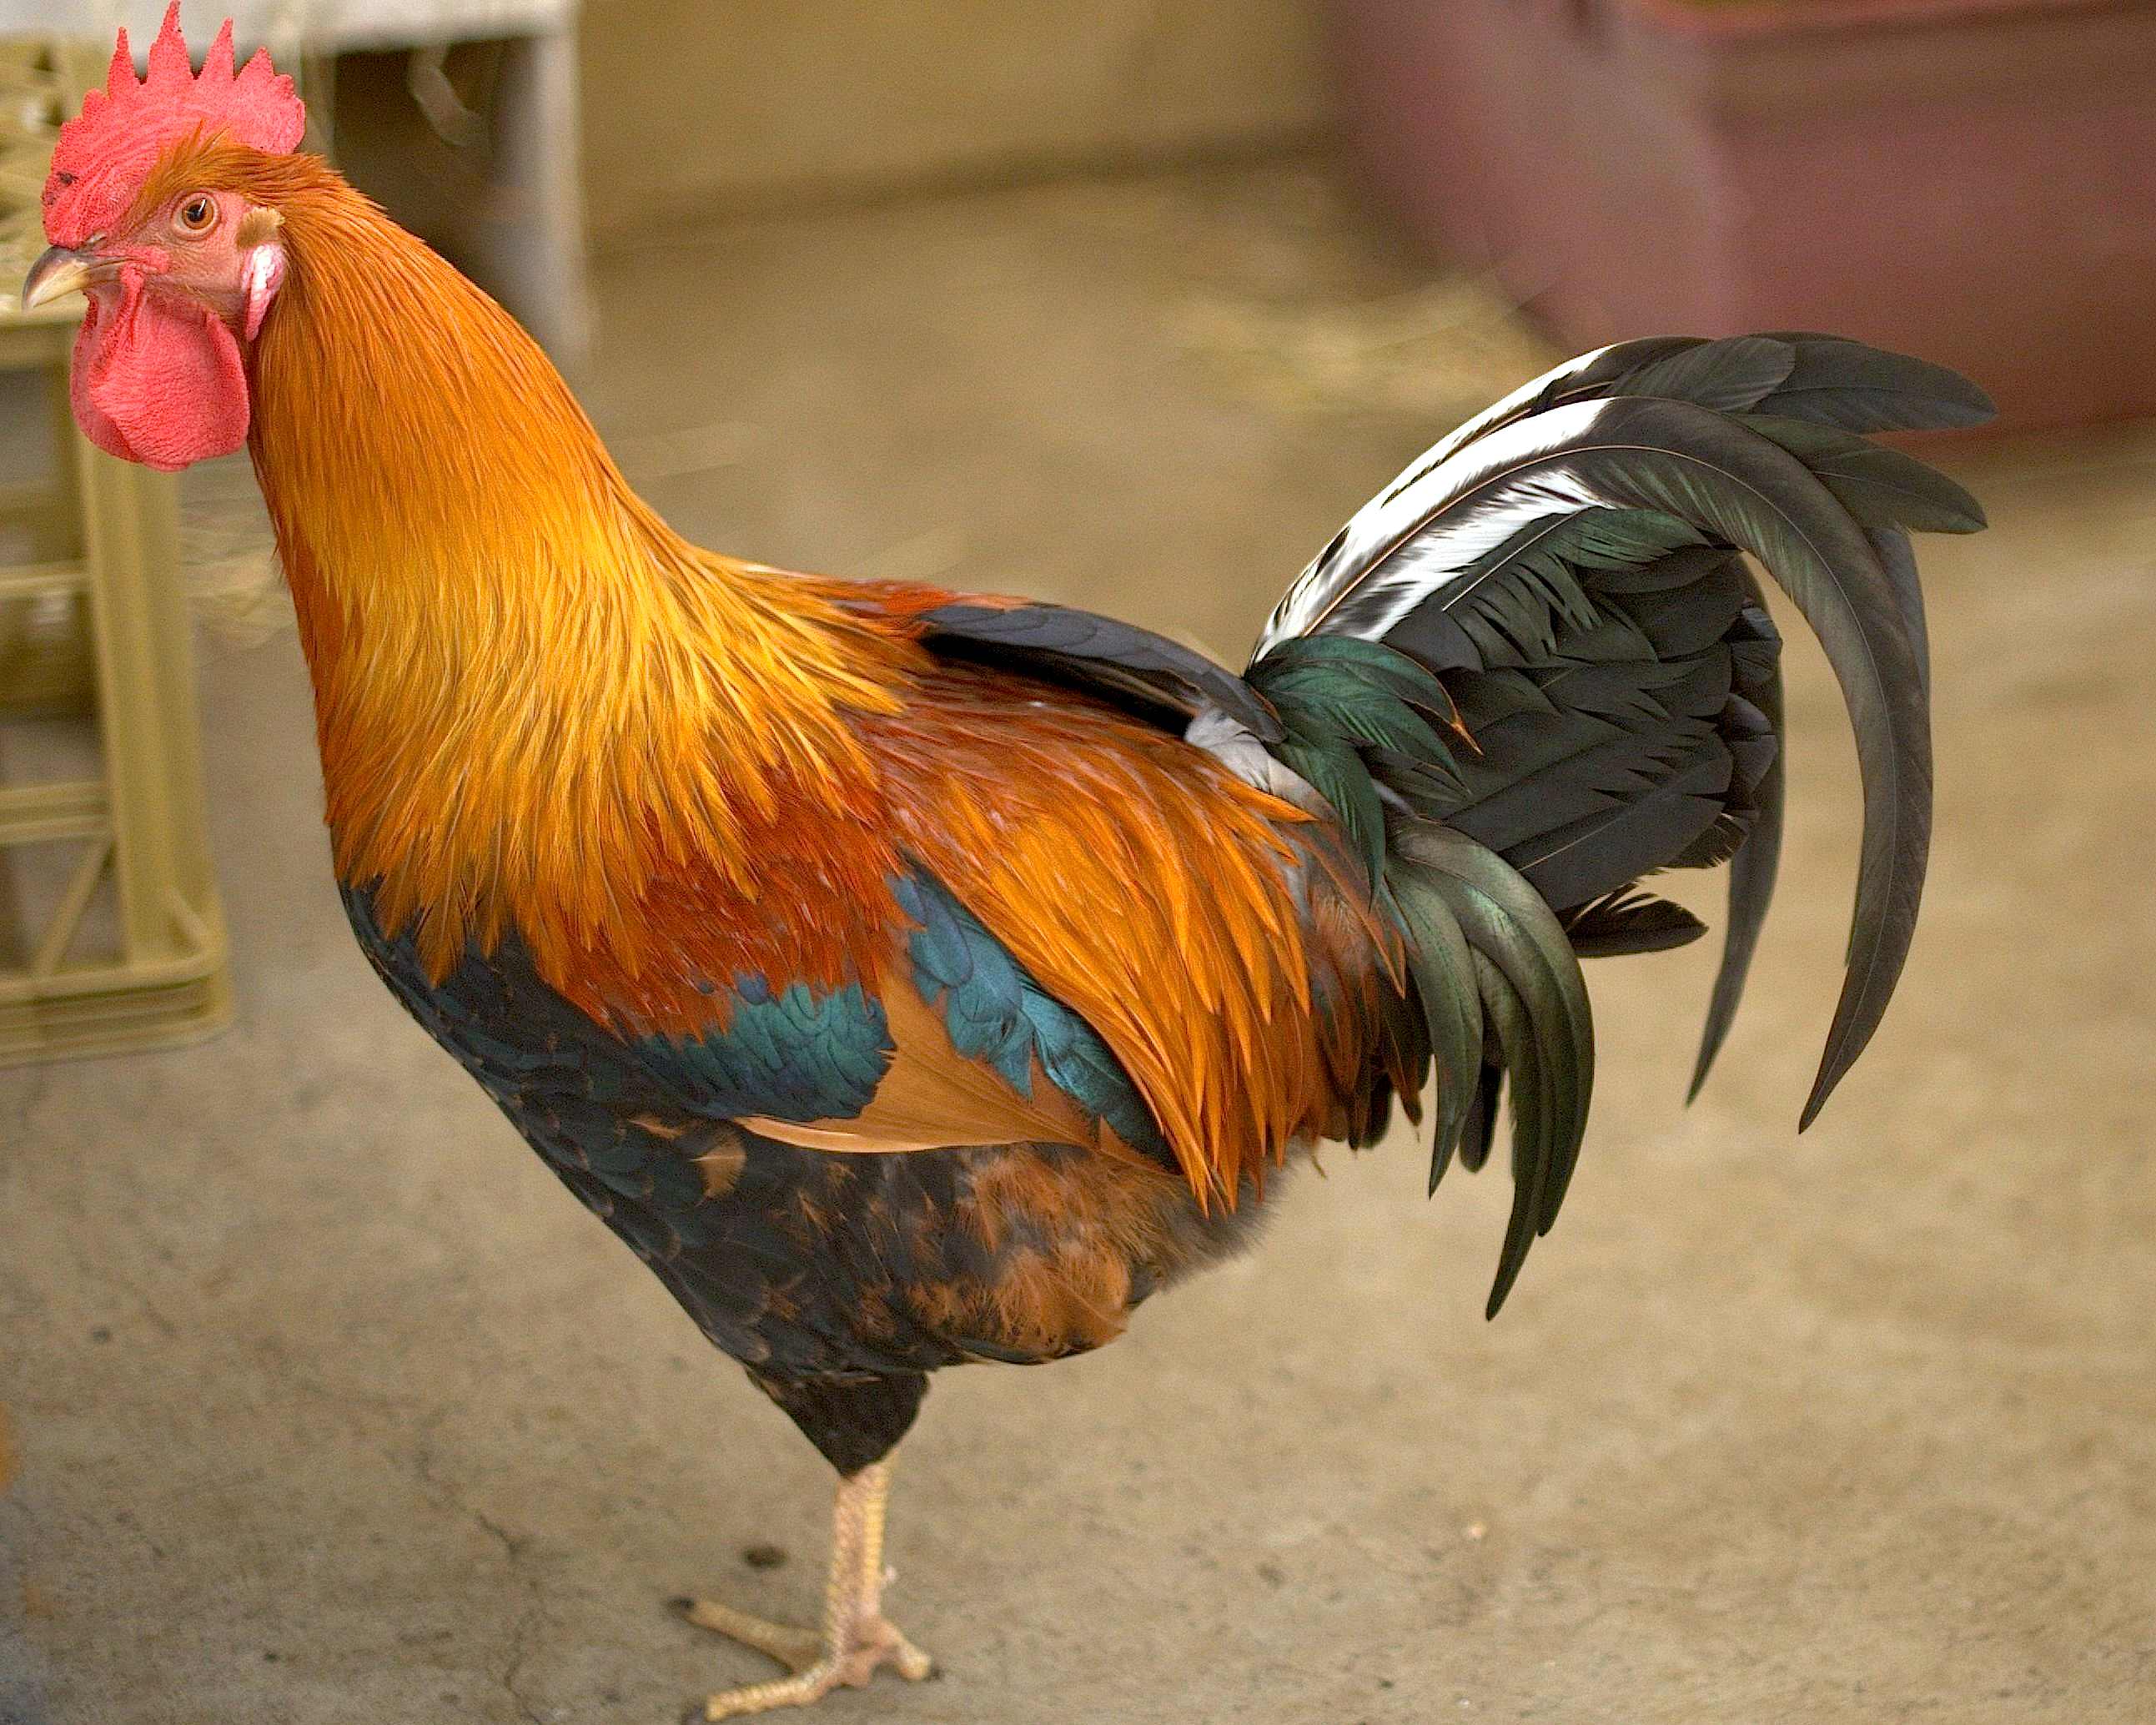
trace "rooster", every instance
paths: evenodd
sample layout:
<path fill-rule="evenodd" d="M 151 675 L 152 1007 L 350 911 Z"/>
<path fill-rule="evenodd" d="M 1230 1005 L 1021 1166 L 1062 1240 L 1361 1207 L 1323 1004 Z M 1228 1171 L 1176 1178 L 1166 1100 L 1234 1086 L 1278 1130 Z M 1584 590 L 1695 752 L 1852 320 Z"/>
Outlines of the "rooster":
<path fill-rule="evenodd" d="M 1865 824 L 1845 981 L 1803 1122 L 1809 1122 L 1878 1025 L 1910 945 L 1927 854 L 1931 791 L 1924 621 L 1905 528 L 1972 531 L 1983 518 L 1960 488 L 1863 432 L 1974 424 L 1989 412 L 1980 391 L 1936 367 L 1814 333 L 1626 341 L 1557 367 L 1451 434 L 1384 488 L 1292 583 L 1241 675 L 1138 628 L 1052 604 L 789 573 L 686 544 L 630 491 L 557 373 L 511 317 L 300 146 L 303 107 L 264 54 L 236 68 L 228 22 L 195 74 L 172 7 L 138 80 L 126 41 L 56 145 L 26 302 L 85 291 L 71 398 L 82 431 L 108 453 L 167 470 L 247 446 L 273 521 L 312 678 L 333 857 L 352 927 L 387 986 L 839 1474 L 825 1620 L 811 1633 L 696 1601 L 688 1617 L 783 1661 L 792 1674 L 710 1697 L 708 1718 L 808 1702 L 886 1667 L 919 1680 L 932 1663 L 884 1615 L 882 1541 L 891 1461 L 937 1369 L 968 1361 L 1045 1362 L 1108 1343 L 1149 1295 L 1242 1245 L 1293 1158 L 1327 1139 L 1365 1145 L 1433 1090 L 1430 1178 L 1486 1162 L 1507 1096 L 1514 1195 L 1487 1307 L 1493 1316 L 1564 1199 L 1589 1115 L 1594 1035 L 1578 959 L 1677 945 L 1703 926 L 1636 884 L 1657 870 L 1729 863 L 1729 925 L 1697 1069 L 1702 1078 L 1732 1020 L 1774 882 L 1783 812 L 1778 641 L 1748 552 L 1817 633 L 1845 693 L 1860 751 Z"/>

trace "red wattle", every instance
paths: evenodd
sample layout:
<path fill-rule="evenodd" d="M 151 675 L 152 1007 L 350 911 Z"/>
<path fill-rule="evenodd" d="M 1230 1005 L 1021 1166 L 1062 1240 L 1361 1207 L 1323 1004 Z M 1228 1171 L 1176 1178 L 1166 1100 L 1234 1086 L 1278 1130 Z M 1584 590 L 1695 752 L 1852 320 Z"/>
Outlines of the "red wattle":
<path fill-rule="evenodd" d="M 95 292 L 76 341 L 70 395 L 78 423 L 93 443 L 110 454 L 167 472 L 239 449 L 245 441 L 250 418 L 249 398 L 239 347 L 224 324 L 205 306 L 177 294 L 147 290 L 140 275 L 130 269 L 117 290 Z"/>

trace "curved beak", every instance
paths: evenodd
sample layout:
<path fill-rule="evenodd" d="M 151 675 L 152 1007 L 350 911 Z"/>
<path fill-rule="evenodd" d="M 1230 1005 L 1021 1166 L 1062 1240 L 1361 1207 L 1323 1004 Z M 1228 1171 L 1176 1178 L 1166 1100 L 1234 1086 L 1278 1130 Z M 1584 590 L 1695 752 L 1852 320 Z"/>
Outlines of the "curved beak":
<path fill-rule="evenodd" d="M 21 291 L 21 306 L 26 312 L 69 292 L 82 290 L 90 280 L 95 259 L 87 253 L 54 246 L 44 253 L 33 264 L 25 277 Z"/>

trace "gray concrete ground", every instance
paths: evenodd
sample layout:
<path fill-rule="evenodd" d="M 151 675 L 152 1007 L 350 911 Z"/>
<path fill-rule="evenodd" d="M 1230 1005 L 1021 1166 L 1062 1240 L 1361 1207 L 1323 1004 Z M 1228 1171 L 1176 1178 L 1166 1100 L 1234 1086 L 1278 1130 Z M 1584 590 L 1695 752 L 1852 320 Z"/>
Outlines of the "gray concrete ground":
<path fill-rule="evenodd" d="M 2156 1717 L 2156 1197 L 2151 1167 L 2151 663 L 2156 663 L 2156 440 L 2146 430 L 1953 454 L 1998 523 L 1980 540 L 1928 543 L 1942 763 L 1937 864 L 1913 969 L 1879 1042 L 1812 1134 L 1792 1132 L 1835 988 L 1856 830 L 1851 751 L 1817 654 L 1794 649 L 1794 813 L 1783 897 L 1724 1069 L 1697 1106 L 1680 1106 L 1712 950 L 1597 966 L 1603 1062 L 1595 1127 L 1564 1218 L 1496 1326 L 1478 1317 L 1507 1200 L 1502 1174 L 1451 1183 L 1432 1205 L 1409 1142 L 1297 1179 L 1262 1252 L 1158 1302 L 1117 1347 L 1052 1370 L 948 1373 L 901 1459 L 892 1538 L 896 1615 L 945 1662 L 944 1681 L 835 1699 L 831 1720 L 1243 1722 L 1943 1721 L 2072 1725 Z M 0 1515 L 0 1720 L 94 1725 L 671 1721 L 688 1697 L 768 1669 L 670 1618 L 662 1601 L 689 1588 L 805 1616 L 817 1597 L 828 1480 L 822 1466 L 381 993 L 343 930 L 327 872 L 303 673 L 290 633 L 205 651 L 214 830 L 234 929 L 239 1027 L 198 1050 L 0 1075 L 0 1384 L 17 1460 Z M 1017 193 L 717 232 L 614 257 L 601 271 L 608 354 L 591 398 L 661 507 L 701 538 L 770 559 L 1036 591 L 1239 648 L 1302 558 L 1418 445 L 1535 361 L 1468 288 L 1427 292 L 1302 171 Z M 740 1557 L 765 1542 L 792 1554 L 767 1573 Z"/>

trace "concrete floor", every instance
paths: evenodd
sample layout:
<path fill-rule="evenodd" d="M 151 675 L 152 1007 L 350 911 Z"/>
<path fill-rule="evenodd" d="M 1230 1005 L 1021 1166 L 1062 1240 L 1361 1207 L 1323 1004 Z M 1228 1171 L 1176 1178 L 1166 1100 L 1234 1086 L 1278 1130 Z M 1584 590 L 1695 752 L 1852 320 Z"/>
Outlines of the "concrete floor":
<path fill-rule="evenodd" d="M 1680 1106 L 1712 951 L 1598 965 L 1592 977 L 1604 1045 L 1596 1125 L 1564 1218 L 1496 1326 L 1478 1317 L 1507 1196 L 1502 1175 L 1452 1182 L 1432 1205 L 1407 1143 L 1297 1181 L 1262 1252 L 1151 1307 L 1121 1345 L 1050 1371 L 948 1373 L 903 1456 L 892 1532 L 896 1613 L 948 1677 L 835 1699 L 833 1721 L 1218 1721 L 1253 1725 L 1940 1720 L 2080 1725 L 2156 1717 L 2156 1194 L 2149 1151 L 2156 773 L 2147 696 L 2156 649 L 2156 435 L 2143 431 L 1953 453 L 1997 524 L 1976 541 L 1929 542 L 1942 777 L 1933 880 L 1913 968 L 1879 1041 L 1810 1136 L 1792 1129 L 1830 1009 L 1854 860 L 1856 798 L 1846 733 L 1817 654 L 1794 649 L 1794 812 L 1784 890 L 1744 1015 L 1707 1096 Z M 327 873 L 302 669 L 289 632 L 204 649 L 213 825 L 234 926 L 239 1026 L 198 1050 L 0 1075 L 0 1377 L 15 1478 L 0 1507 L 0 1721 L 96 1725 L 672 1721 L 687 1698 L 769 1668 L 673 1620 L 662 1601 L 692 1588 L 805 1617 L 817 1599 L 828 1479 L 821 1465 L 379 990 L 343 930 Z M 591 398 L 661 507 L 698 536 L 766 558 L 1040 592 L 1240 648 L 1283 583 L 1348 511 L 1458 413 L 1534 367 L 1530 343 L 1381 254 L 1317 177 L 1290 171 L 998 196 L 726 231 L 609 259 L 600 272 L 608 354 Z M 793 1558 L 766 1573 L 740 1555 L 768 1542 Z"/>

